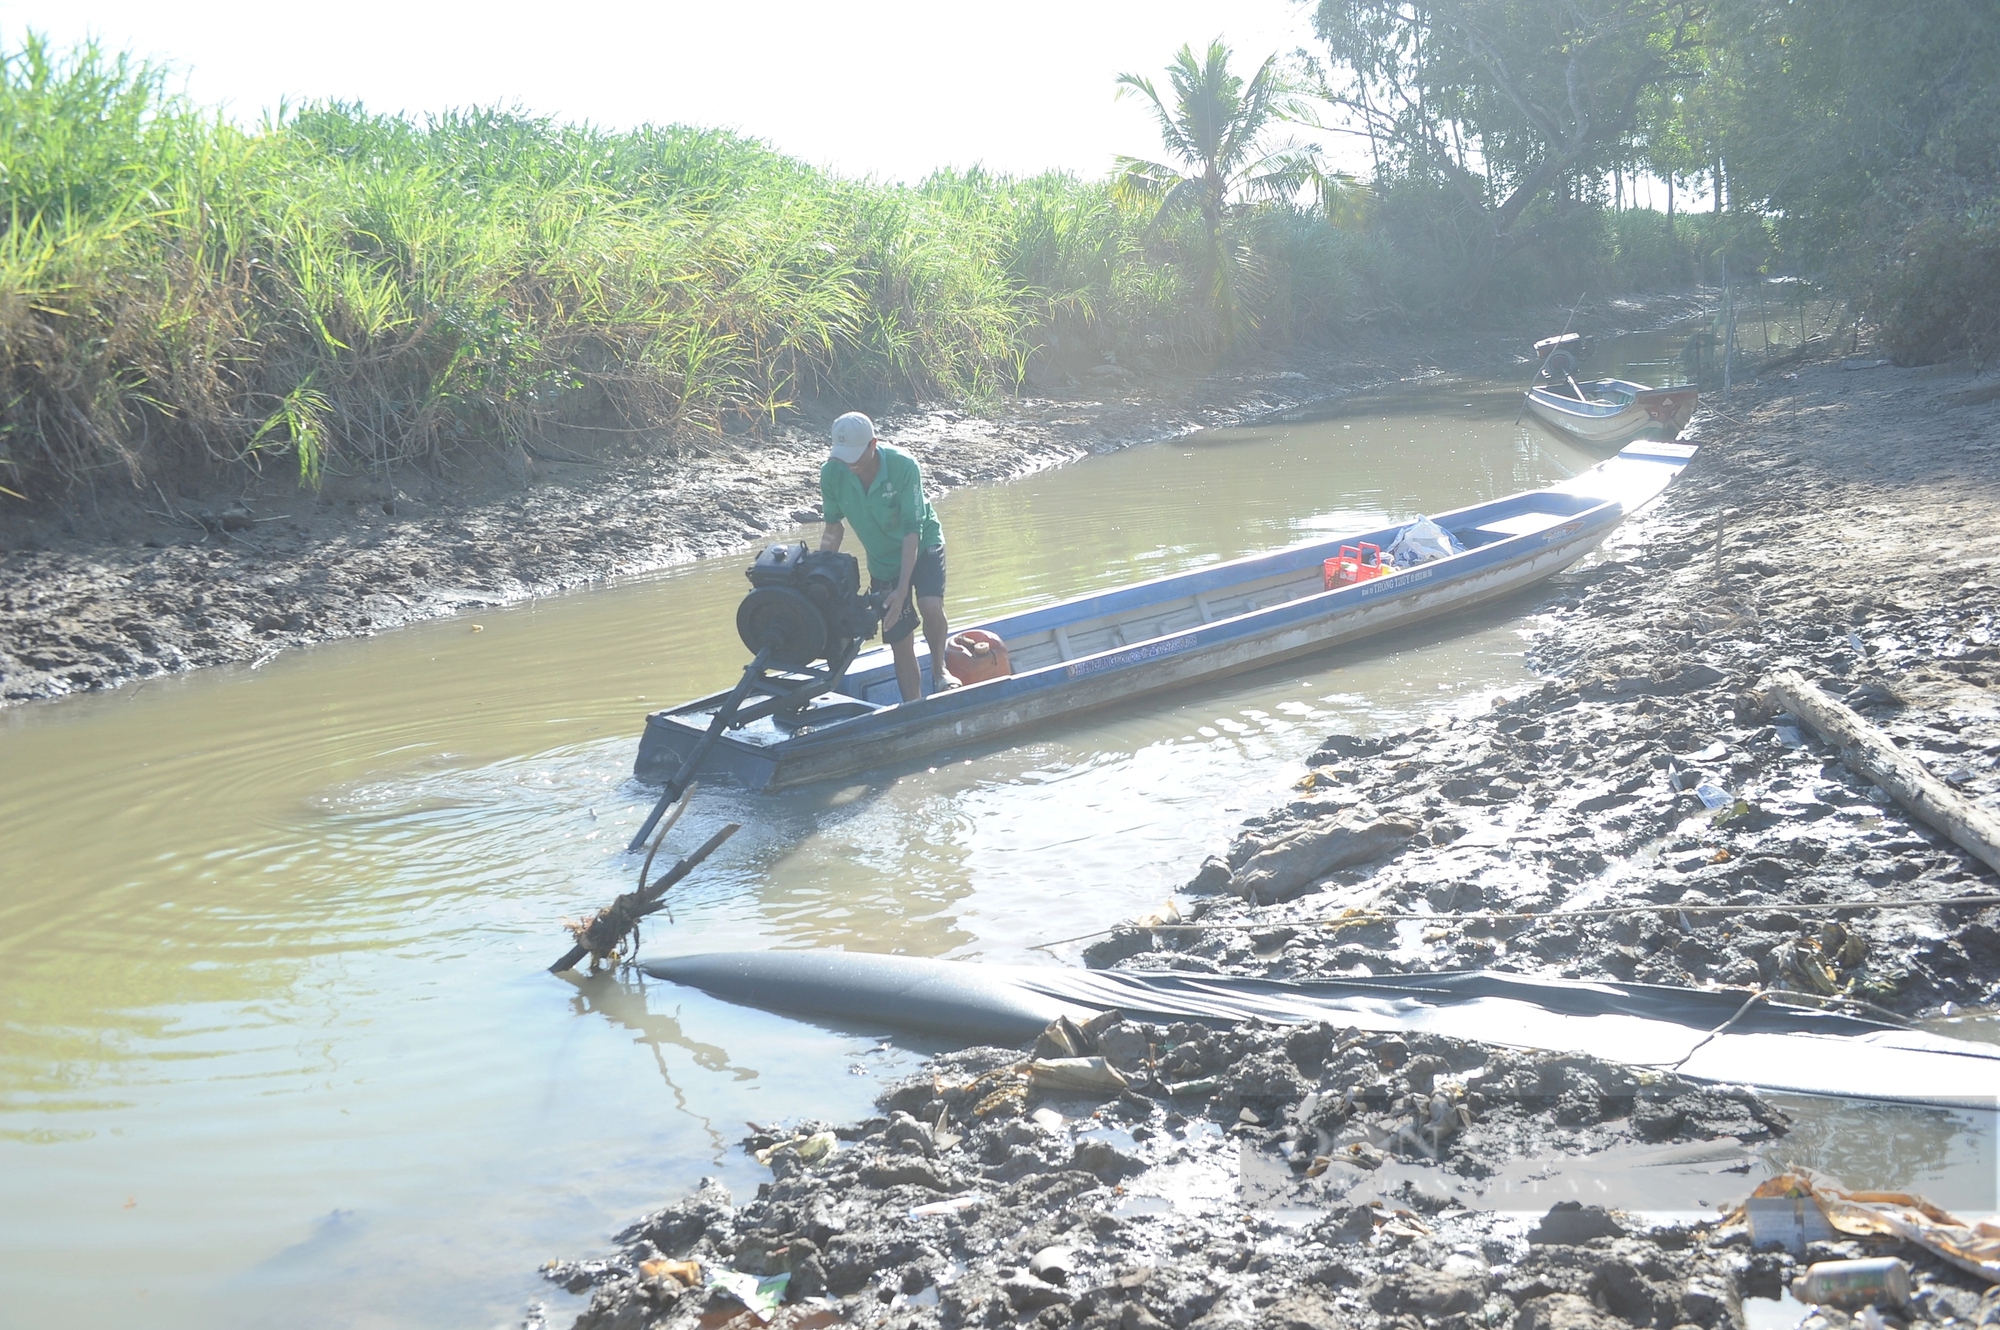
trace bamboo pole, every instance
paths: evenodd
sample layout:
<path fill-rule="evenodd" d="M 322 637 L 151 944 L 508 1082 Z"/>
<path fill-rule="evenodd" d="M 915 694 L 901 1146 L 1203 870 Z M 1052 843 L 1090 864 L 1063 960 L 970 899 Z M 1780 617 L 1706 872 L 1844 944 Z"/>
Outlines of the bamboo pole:
<path fill-rule="evenodd" d="M 1887 734 L 1844 705 L 1833 700 L 1795 671 L 1782 671 L 1771 677 L 1765 689 L 1767 698 L 1798 717 L 1840 751 L 1843 762 L 1874 780 L 1908 811 L 2000 874 L 2000 817 L 1969 801 L 1931 774 L 1918 760 L 1897 748 Z"/>
<path fill-rule="evenodd" d="M 1725 249 L 1721 259 L 1721 265 L 1725 319 L 1723 338 L 1723 398 L 1725 406 L 1731 402 L 1733 356 L 1735 337 L 1735 317 L 1732 288 L 1729 283 L 1727 253 Z"/>

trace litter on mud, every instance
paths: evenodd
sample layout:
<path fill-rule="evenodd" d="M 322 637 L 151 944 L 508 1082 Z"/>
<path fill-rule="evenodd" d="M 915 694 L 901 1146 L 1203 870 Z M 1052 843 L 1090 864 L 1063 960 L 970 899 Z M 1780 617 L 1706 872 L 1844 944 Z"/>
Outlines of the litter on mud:
<path fill-rule="evenodd" d="M 2000 1224 L 1990 1220 L 1970 1223 L 1944 1211 L 1923 1198 L 1903 1192 L 1848 1190 L 1830 1179 L 1802 1171 L 1782 1173 L 1761 1183 L 1735 1216 L 1751 1224 L 1754 1242 L 1757 1236 L 1756 1208 L 1760 1202 L 1783 1201 L 1809 1214 L 1816 1213 L 1821 1227 L 1852 1237 L 1890 1236 L 1926 1249 L 1943 1260 L 1992 1283 L 2000 1284 Z M 1902 1301 L 1908 1298 L 1908 1269 L 1904 1269 Z M 1801 1298 L 1807 1301 L 1833 1301 L 1833 1297 Z M 1828 1280 L 1828 1291 L 1832 1293 L 1835 1281 Z"/>

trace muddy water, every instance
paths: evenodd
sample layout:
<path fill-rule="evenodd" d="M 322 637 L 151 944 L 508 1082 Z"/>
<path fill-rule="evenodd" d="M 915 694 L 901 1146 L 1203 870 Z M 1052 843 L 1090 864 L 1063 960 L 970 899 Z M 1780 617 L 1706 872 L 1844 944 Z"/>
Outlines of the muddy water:
<path fill-rule="evenodd" d="M 743 660 L 731 626 L 742 561 L 730 558 L 605 590 L 468 616 L 280 659 L 258 671 L 216 671 L 0 716 L 0 1020 L 0 1276 L 11 1320 L 34 1324 L 483 1326 L 515 1322 L 528 1299 L 564 1300 L 531 1277 L 540 1260 L 597 1249 L 626 1218 L 714 1172 L 745 1191 L 758 1173 L 729 1149 L 747 1119 L 853 1116 L 923 1049 L 725 1007 L 684 991 L 543 974 L 564 943 L 554 921 L 595 907 L 626 885 L 635 867 L 619 850 L 651 796 L 625 778 L 643 711 L 728 682 Z M 1268 806 L 1328 729 L 1401 727 L 1524 681 L 1519 606 L 1037 735 L 1018 747 L 766 798 L 712 791 L 674 834 L 683 849 L 731 818 L 747 826 L 651 930 L 654 947 L 843 946 L 924 954 L 1052 959 L 1030 947 L 1152 908 L 1242 816 Z M 955 613 L 964 618 L 1542 484 L 1590 464 L 1590 456 L 1514 425 L 1510 386 L 1439 382 L 1349 402 L 1332 417 L 1142 448 L 943 501 Z"/>

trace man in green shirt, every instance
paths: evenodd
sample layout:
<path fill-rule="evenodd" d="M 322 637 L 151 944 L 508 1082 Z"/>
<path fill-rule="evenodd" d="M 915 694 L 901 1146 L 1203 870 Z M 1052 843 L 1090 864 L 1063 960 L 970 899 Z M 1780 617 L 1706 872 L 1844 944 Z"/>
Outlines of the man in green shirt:
<path fill-rule="evenodd" d="M 929 649 L 934 691 L 960 686 L 945 664 L 948 628 L 944 610 L 945 552 L 940 524 L 922 489 L 921 467 L 908 453 L 880 443 L 869 416 L 851 411 L 833 422 L 831 451 L 820 476 L 824 530 L 819 549 L 826 553 L 840 549 L 846 523 L 852 525 L 865 550 L 872 591 L 890 591 L 884 610 L 883 638 L 891 647 L 902 701 L 915 701 L 923 694 L 913 638 L 919 620 Z"/>

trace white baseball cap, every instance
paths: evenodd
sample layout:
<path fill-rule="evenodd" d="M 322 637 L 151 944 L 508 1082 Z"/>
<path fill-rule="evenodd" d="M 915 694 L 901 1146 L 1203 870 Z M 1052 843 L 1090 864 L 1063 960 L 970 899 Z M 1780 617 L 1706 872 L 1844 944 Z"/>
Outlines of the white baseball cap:
<path fill-rule="evenodd" d="M 834 459 L 850 464 L 857 462 L 876 438 L 875 428 L 871 419 L 861 412 L 849 412 L 839 417 L 833 424 L 831 430 L 831 454 Z"/>

